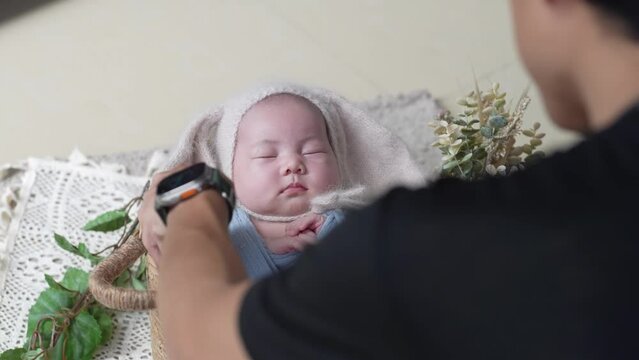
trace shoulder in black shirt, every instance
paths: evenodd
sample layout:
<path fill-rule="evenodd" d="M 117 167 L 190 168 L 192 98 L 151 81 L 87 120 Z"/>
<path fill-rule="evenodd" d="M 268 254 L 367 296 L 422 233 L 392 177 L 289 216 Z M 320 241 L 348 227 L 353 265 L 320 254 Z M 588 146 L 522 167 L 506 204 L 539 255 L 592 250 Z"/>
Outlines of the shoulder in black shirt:
<path fill-rule="evenodd" d="M 291 269 L 257 283 L 246 296 L 240 315 L 240 330 L 249 354 L 255 359 L 396 359 L 421 358 L 472 359 L 600 359 L 638 358 L 639 308 L 639 274 L 637 260 L 639 253 L 639 107 L 635 107 L 608 129 L 588 139 L 568 152 L 557 154 L 518 174 L 471 183 L 443 179 L 430 188 L 413 191 L 396 189 L 368 208 L 353 213 L 323 243 L 308 249 Z"/>

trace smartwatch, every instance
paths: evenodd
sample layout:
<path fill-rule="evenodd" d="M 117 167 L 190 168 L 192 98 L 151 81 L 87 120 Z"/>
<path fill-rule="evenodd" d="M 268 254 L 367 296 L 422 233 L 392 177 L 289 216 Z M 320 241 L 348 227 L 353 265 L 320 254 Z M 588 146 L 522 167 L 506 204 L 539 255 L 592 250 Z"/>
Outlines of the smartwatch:
<path fill-rule="evenodd" d="M 210 189 L 217 191 L 224 199 L 228 207 L 229 213 L 229 222 L 231 220 L 235 203 L 235 196 L 232 182 L 222 172 L 203 163 L 198 163 L 167 177 L 158 184 L 155 202 L 155 208 L 161 219 L 166 224 L 168 214 L 171 209 L 180 202 L 188 199 L 198 194 L 203 191 Z"/>

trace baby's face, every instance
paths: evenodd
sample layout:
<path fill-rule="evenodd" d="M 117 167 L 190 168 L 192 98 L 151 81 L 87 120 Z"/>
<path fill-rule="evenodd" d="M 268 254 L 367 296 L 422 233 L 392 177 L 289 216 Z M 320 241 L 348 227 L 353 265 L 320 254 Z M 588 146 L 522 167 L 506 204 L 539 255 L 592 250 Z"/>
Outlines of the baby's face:
<path fill-rule="evenodd" d="M 338 185 L 339 177 L 337 161 L 328 139 L 325 121 L 320 111 L 307 101 L 292 95 L 276 95 L 267 98 L 253 106 L 244 116 L 239 126 L 233 164 L 233 178 L 236 194 L 240 202 L 250 210 L 264 215 L 292 216 L 307 212 L 312 198 Z"/>

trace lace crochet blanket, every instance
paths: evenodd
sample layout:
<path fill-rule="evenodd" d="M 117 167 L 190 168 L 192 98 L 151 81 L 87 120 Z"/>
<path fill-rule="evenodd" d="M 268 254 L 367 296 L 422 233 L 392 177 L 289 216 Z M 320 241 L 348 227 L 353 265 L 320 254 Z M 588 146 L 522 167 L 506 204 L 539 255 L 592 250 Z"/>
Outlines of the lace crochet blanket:
<path fill-rule="evenodd" d="M 5 285 L 0 304 L 0 350 L 24 345 L 29 308 L 46 285 L 43 273 L 50 274 L 59 280 L 66 269 L 71 266 L 89 270 L 89 265 L 87 261 L 58 248 L 53 239 L 54 232 L 64 235 L 73 243 L 85 242 L 93 252 L 116 242 L 119 234 L 87 232 L 80 229 L 86 222 L 100 213 L 123 206 L 128 200 L 140 194 L 147 179 L 52 161 L 30 160 L 23 185 L 20 192 L 21 199 L 13 216 L 21 221 L 12 221 L 5 243 L 0 243 L 0 254 L 11 254 Z M 146 313 L 134 313 L 116 312 L 113 339 L 95 355 L 95 359 L 151 359 L 149 325 Z"/>
<path fill-rule="evenodd" d="M 84 232 L 80 229 L 89 219 L 102 212 L 119 207 L 129 199 L 139 194 L 149 174 L 161 164 L 167 152 L 150 150 L 97 156 L 89 158 L 75 151 L 66 162 L 47 160 L 34 160 L 11 167 L 0 167 L 0 351 L 23 345 L 25 339 L 27 314 L 36 297 L 46 287 L 43 272 L 59 280 L 67 267 L 72 266 L 88 270 L 88 262 L 58 248 L 53 241 L 53 231 L 65 235 L 73 244 L 83 240 L 93 252 L 115 242 L 119 235 Z M 439 171 L 441 160 L 440 152 L 429 145 L 436 139 L 427 123 L 442 109 L 426 90 L 405 94 L 381 96 L 359 104 L 367 111 L 406 142 L 427 175 Z M 146 313 L 115 312 L 113 339 L 95 355 L 95 359 L 151 359 L 150 344 L 150 328 Z"/>

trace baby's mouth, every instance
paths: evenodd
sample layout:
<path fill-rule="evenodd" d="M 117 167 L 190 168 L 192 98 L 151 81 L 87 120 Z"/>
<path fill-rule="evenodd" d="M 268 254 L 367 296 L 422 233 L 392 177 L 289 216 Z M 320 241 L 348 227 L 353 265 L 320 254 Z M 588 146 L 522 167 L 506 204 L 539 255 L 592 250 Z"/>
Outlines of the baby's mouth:
<path fill-rule="evenodd" d="M 295 182 L 293 182 L 283 189 L 281 192 L 282 193 L 290 194 L 304 192 L 308 190 L 307 188 L 299 183 Z"/>

